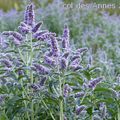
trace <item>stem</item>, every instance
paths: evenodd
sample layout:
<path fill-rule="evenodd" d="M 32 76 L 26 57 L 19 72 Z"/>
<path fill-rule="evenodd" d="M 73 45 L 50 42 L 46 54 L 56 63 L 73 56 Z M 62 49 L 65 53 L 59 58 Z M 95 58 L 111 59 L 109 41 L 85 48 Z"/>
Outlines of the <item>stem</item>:
<path fill-rule="evenodd" d="M 120 109 L 118 104 L 118 120 L 120 120 Z"/>
<path fill-rule="evenodd" d="M 46 108 L 47 109 L 48 109 L 53 120 L 55 120 L 55 119 L 52 113 L 49 109 L 44 101 L 45 100 L 41 100 Z"/>
<path fill-rule="evenodd" d="M 33 49 L 32 38 L 32 34 L 31 32 L 30 39 L 31 48 L 30 55 L 30 65 L 32 68 L 33 55 Z M 32 112 L 31 116 L 31 120 L 34 120 L 34 105 L 32 100 L 31 107 Z M 30 72 L 31 84 L 33 84 L 33 74 L 32 69 Z"/>
<path fill-rule="evenodd" d="M 59 77 L 59 83 L 60 81 L 59 85 L 60 93 L 60 97 L 62 97 L 62 99 L 60 99 L 60 103 L 59 101 L 60 107 L 60 120 L 64 120 L 63 107 L 63 96 L 62 89 L 63 91 L 62 86 L 62 81 Z"/>

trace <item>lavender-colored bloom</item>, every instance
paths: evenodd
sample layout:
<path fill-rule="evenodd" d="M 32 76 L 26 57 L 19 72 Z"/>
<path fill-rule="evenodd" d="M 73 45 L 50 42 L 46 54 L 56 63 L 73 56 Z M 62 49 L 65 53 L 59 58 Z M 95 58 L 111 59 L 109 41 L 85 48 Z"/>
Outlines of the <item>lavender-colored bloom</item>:
<path fill-rule="evenodd" d="M 41 81 L 39 83 L 40 86 L 44 86 L 45 82 L 47 79 L 47 77 L 43 77 L 42 79 L 41 77 Z"/>
<path fill-rule="evenodd" d="M 107 111 L 105 103 L 101 103 L 99 108 L 101 112 L 101 115 L 100 115 L 103 120 L 106 116 L 106 109 Z"/>
<path fill-rule="evenodd" d="M 50 73 L 50 69 L 49 69 L 46 67 L 42 65 L 36 64 L 34 64 L 34 66 L 36 70 L 37 71 L 41 74 L 49 74 Z"/>
<path fill-rule="evenodd" d="M 18 74 L 19 76 L 24 75 L 24 71 L 22 70 L 18 70 Z"/>
<path fill-rule="evenodd" d="M 69 49 L 69 31 L 68 26 L 65 25 L 64 28 L 62 41 L 62 47 L 68 49 Z"/>
<path fill-rule="evenodd" d="M 37 32 L 39 28 L 40 28 L 43 23 L 44 22 L 40 22 L 38 23 L 33 27 L 32 31 L 33 33 Z"/>
<path fill-rule="evenodd" d="M 65 84 L 64 87 L 64 89 L 63 93 L 64 97 L 68 97 L 69 93 L 73 90 L 72 89 L 68 84 Z"/>
<path fill-rule="evenodd" d="M 33 84 L 30 86 L 34 91 L 38 91 L 39 90 L 39 86 L 37 84 Z"/>
<path fill-rule="evenodd" d="M 1 34 L 3 35 L 10 36 L 12 32 L 13 31 L 5 31 Z"/>
<path fill-rule="evenodd" d="M 66 58 L 67 59 L 70 53 L 69 52 L 65 52 L 62 57 Z"/>
<path fill-rule="evenodd" d="M 97 77 L 99 78 L 96 78 L 92 80 L 89 81 L 88 86 L 90 88 L 95 89 L 96 85 L 100 83 L 101 82 L 103 78 L 101 77 Z"/>
<path fill-rule="evenodd" d="M 78 98 L 83 97 L 85 93 L 83 92 L 79 92 L 75 94 L 75 98 Z"/>
<path fill-rule="evenodd" d="M 24 40 L 23 39 L 23 37 L 20 33 L 16 32 L 11 32 L 10 35 L 11 35 L 16 39 L 20 41 Z"/>
<path fill-rule="evenodd" d="M 74 69 L 72 70 L 77 70 L 82 69 L 82 66 L 78 65 L 80 64 L 80 59 L 76 58 L 78 59 L 73 60 L 70 65 L 70 68 Z"/>
<path fill-rule="evenodd" d="M 3 64 L 9 68 L 13 66 L 12 65 L 11 61 L 7 60 L 8 59 L 4 59 L 0 61 L 3 63 L 5 63 Z"/>
<path fill-rule="evenodd" d="M 58 57 L 60 55 L 60 51 L 59 47 L 58 42 L 55 37 L 51 36 L 50 39 L 51 37 L 51 41 L 52 53 L 54 57 Z"/>
<path fill-rule="evenodd" d="M 2 103 L 7 96 L 6 94 L 2 94 L 4 95 L 0 95 L 0 103 Z"/>
<path fill-rule="evenodd" d="M 73 61 L 80 58 L 80 56 L 78 55 L 74 55 L 71 60 L 72 61 Z"/>
<path fill-rule="evenodd" d="M 28 25 L 32 26 L 33 27 L 35 23 L 35 18 L 34 7 L 32 3 L 29 7 L 28 16 Z"/>
<path fill-rule="evenodd" d="M 88 48 L 79 48 L 78 50 L 77 48 L 76 54 L 79 55 L 84 52 L 88 51 Z"/>
<path fill-rule="evenodd" d="M 45 40 L 49 38 L 51 37 L 49 36 L 56 36 L 56 34 L 54 33 L 53 33 L 50 32 L 46 33 L 42 35 L 37 38 L 39 40 Z"/>
<path fill-rule="evenodd" d="M 73 70 L 76 71 L 82 69 L 83 69 L 83 67 L 79 65 L 80 66 L 73 66 Z"/>
<path fill-rule="evenodd" d="M 45 56 L 52 57 L 53 53 L 52 55 L 52 51 L 48 51 L 50 52 L 46 52 L 45 55 Z"/>
<path fill-rule="evenodd" d="M 29 28 L 21 26 L 18 27 L 18 28 L 20 32 L 20 33 L 25 34 L 29 33 L 30 29 L 29 31 Z"/>
<path fill-rule="evenodd" d="M 48 33 L 48 30 L 46 30 L 37 32 L 32 36 L 37 39 L 41 36 L 46 33 Z"/>
<path fill-rule="evenodd" d="M 55 64 L 55 60 L 54 59 L 50 57 L 45 55 L 44 60 L 44 61 L 46 64 L 54 66 Z"/>
<path fill-rule="evenodd" d="M 29 4 L 26 8 L 24 15 L 24 23 L 27 24 L 28 24 L 28 16 L 29 8 Z"/>
<path fill-rule="evenodd" d="M 84 105 L 80 105 L 82 106 L 77 106 L 76 111 L 76 115 L 79 115 L 82 111 L 86 109 L 86 106 Z"/>
<path fill-rule="evenodd" d="M 67 67 L 67 59 L 63 58 L 60 60 L 60 65 L 61 69 L 66 69 Z"/>
<path fill-rule="evenodd" d="M 22 42 L 12 36 L 10 38 L 12 39 L 14 44 L 16 45 L 20 45 L 21 43 Z"/>

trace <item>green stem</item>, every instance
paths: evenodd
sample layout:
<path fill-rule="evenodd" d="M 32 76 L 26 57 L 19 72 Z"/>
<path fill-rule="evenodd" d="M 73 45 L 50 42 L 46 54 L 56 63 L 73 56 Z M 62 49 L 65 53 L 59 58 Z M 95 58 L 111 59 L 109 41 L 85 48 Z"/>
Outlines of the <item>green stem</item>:
<path fill-rule="evenodd" d="M 118 105 L 118 120 L 120 120 L 120 109 Z"/>
<path fill-rule="evenodd" d="M 62 99 L 60 99 L 60 103 L 59 101 L 60 107 L 60 120 L 64 120 L 63 107 L 63 93 L 62 85 L 62 81 L 59 77 L 59 84 L 60 94 L 59 92 L 60 96 L 61 98 L 62 96 Z"/>
<path fill-rule="evenodd" d="M 55 120 L 55 119 L 51 111 L 52 110 L 49 110 L 49 109 L 44 101 L 45 100 L 41 100 L 45 107 L 46 107 L 47 111 L 48 109 L 53 120 Z"/>
<path fill-rule="evenodd" d="M 30 57 L 30 65 L 32 68 L 33 55 L 33 50 L 32 37 L 32 33 L 31 35 L 30 38 L 31 36 L 30 41 L 31 46 Z M 31 120 L 34 120 L 34 105 L 32 100 L 31 107 L 32 112 L 31 116 Z M 31 70 L 30 72 L 31 84 L 33 84 L 33 71 Z"/>

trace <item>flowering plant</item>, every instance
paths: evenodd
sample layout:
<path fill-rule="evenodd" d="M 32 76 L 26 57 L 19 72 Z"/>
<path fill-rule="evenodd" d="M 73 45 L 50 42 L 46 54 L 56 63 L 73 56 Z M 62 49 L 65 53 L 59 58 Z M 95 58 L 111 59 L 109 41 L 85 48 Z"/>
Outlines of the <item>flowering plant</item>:
<path fill-rule="evenodd" d="M 63 120 L 72 119 L 70 120 L 95 119 L 108 119 L 106 105 L 104 100 L 98 101 L 96 96 L 100 94 L 94 93 L 99 89 L 95 89 L 98 85 L 103 83 L 103 77 L 97 77 L 94 73 L 95 67 L 93 67 L 92 62 L 91 55 L 88 61 L 84 60 L 84 55 L 89 49 L 85 47 L 76 50 L 70 43 L 70 36 L 69 29 L 67 25 L 64 26 L 63 34 L 62 37 L 57 37 L 56 33 L 53 33 L 47 30 L 40 30 L 43 23 L 42 21 L 36 23 L 35 18 L 34 10 L 34 6 L 35 5 L 31 4 L 26 7 L 24 18 L 24 21 L 20 23 L 18 32 L 14 31 L 4 31 L 1 35 L 1 48 L 0 61 L 1 65 L 0 68 L 2 72 L 0 77 L 1 81 L 1 87 L 0 85 L 1 93 L 0 97 L 1 107 L 1 119 L 3 118 L 12 120 L 13 119 L 25 119 L 30 120 L 45 119 L 49 120 L 50 119 L 56 120 L 58 119 Z M 116 97 L 118 104 L 119 96 L 119 92 L 112 90 L 110 90 L 117 94 Z M 119 112 L 119 103 L 118 106 L 118 110 Z M 118 112 L 118 118 L 120 116 Z"/>

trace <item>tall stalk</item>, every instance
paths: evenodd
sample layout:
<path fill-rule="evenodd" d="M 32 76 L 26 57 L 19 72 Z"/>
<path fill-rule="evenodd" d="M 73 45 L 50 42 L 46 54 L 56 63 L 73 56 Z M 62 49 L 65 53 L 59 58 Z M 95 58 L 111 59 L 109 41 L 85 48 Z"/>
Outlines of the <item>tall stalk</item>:
<path fill-rule="evenodd" d="M 32 67 L 33 55 L 33 49 L 32 36 L 32 32 L 30 35 L 30 47 L 31 45 L 30 54 L 30 67 Z M 31 116 L 31 120 L 34 120 L 34 105 L 32 100 L 31 104 L 31 108 L 32 112 Z M 32 85 L 33 83 L 33 71 L 31 69 L 30 73 L 30 77 L 31 81 L 30 81 Z"/>

